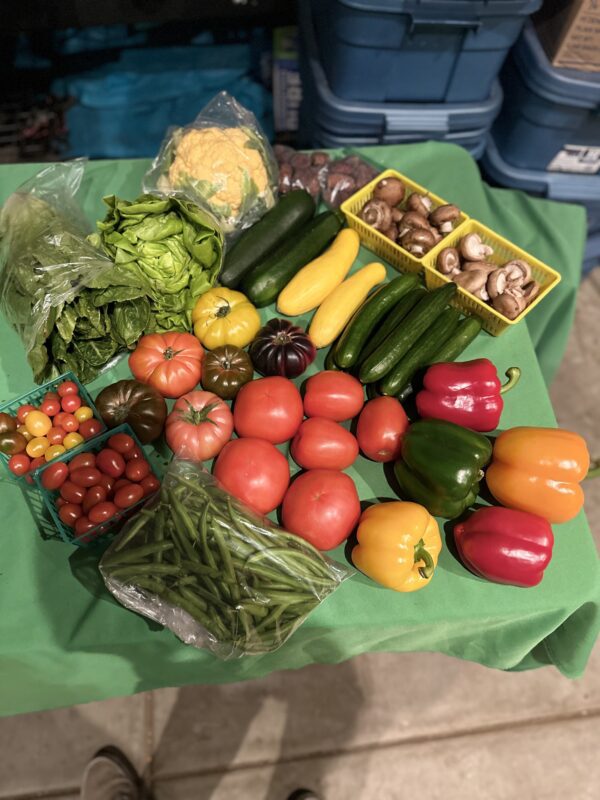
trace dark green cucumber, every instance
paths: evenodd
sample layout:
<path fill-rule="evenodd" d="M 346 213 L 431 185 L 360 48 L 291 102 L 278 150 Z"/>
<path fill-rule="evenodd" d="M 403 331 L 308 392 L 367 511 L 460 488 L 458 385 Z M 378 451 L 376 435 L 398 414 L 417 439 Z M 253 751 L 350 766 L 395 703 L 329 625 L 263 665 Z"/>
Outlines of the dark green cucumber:
<path fill-rule="evenodd" d="M 295 235 L 315 214 L 315 202 L 309 193 L 303 190 L 293 190 L 287 194 L 255 224 L 243 232 L 231 250 L 226 254 L 223 268 L 218 277 L 219 284 L 233 288 L 239 284 L 244 276 L 257 264 L 262 261 L 278 247 Z"/>
<path fill-rule="evenodd" d="M 402 392 L 411 381 L 418 369 L 424 366 L 434 354 L 451 336 L 457 328 L 460 317 L 460 311 L 453 308 L 446 308 L 433 321 L 429 327 L 395 366 L 382 380 L 379 385 L 380 391 L 386 395 L 396 395 Z"/>
<path fill-rule="evenodd" d="M 431 364 L 441 362 L 450 362 L 455 360 L 477 336 L 482 328 L 482 324 L 480 320 L 474 317 L 467 317 L 460 321 L 456 330 L 452 336 L 442 345 L 426 363 Z"/>
<path fill-rule="evenodd" d="M 417 303 L 427 294 L 425 287 L 418 287 L 405 294 L 399 301 L 389 312 L 378 327 L 373 332 L 373 334 L 362 350 L 359 357 L 358 362 L 360 364 L 394 331 Z"/>
<path fill-rule="evenodd" d="M 379 380 L 390 371 L 410 349 L 413 345 L 425 332 L 432 323 L 445 308 L 457 290 L 456 284 L 449 282 L 443 286 L 428 293 L 423 297 L 404 319 L 396 330 L 389 335 L 364 362 L 360 369 L 359 378 L 362 383 L 369 383 Z"/>
<path fill-rule="evenodd" d="M 372 384 L 367 384 L 366 389 L 366 393 L 368 401 L 369 400 L 382 396 L 377 383 L 370 383 Z"/>
<path fill-rule="evenodd" d="M 340 371 L 340 368 L 337 364 L 335 360 L 335 353 L 336 341 L 330 347 L 324 362 L 324 370 L 331 370 Z"/>
<path fill-rule="evenodd" d="M 320 254 L 339 232 L 343 224 L 343 217 L 339 212 L 327 211 L 318 215 L 298 230 L 291 241 L 287 240 L 272 253 L 250 270 L 242 281 L 241 290 L 256 306 L 263 307 L 274 302 L 280 292 L 299 270 Z"/>
<path fill-rule="evenodd" d="M 420 279 L 417 274 L 405 274 L 397 277 L 371 295 L 359 309 L 347 325 L 340 338 L 335 350 L 335 360 L 339 367 L 346 369 L 352 366 L 357 360 L 363 347 L 369 338 L 375 326 L 398 301 L 402 297 L 418 285 Z"/>

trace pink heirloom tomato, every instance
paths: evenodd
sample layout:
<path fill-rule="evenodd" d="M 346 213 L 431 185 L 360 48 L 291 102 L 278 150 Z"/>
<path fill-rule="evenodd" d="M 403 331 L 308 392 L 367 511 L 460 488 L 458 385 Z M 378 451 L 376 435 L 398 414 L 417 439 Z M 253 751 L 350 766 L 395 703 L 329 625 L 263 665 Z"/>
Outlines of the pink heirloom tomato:
<path fill-rule="evenodd" d="M 214 393 L 203 391 L 193 391 L 178 399 L 166 420 L 165 437 L 168 445 L 177 457 L 200 461 L 210 460 L 218 454 L 231 437 L 233 432 L 233 416 L 227 404 Z"/>

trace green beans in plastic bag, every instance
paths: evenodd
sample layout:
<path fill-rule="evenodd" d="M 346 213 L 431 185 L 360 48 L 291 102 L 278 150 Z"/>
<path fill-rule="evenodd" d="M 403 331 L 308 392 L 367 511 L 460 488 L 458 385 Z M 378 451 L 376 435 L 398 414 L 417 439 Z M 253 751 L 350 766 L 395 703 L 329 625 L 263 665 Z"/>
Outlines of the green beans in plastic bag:
<path fill-rule="evenodd" d="M 100 569 L 108 589 L 126 607 L 163 624 L 187 644 L 208 649 L 222 659 L 273 652 L 283 644 L 314 609 L 354 571 L 332 561 L 298 536 L 289 533 L 258 516 L 222 489 L 197 461 L 174 460 L 169 468 L 160 491 L 124 528 L 102 557 Z"/>

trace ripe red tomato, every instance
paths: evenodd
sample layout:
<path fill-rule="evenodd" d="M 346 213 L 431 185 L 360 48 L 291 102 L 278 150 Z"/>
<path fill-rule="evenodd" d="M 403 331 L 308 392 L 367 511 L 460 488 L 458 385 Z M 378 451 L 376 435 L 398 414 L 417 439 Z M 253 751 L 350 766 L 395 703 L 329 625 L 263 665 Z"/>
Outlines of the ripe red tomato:
<path fill-rule="evenodd" d="M 95 505 L 106 500 L 107 498 L 107 490 L 101 485 L 96 485 L 87 489 L 82 504 L 83 512 L 87 515 L 90 509 Z"/>
<path fill-rule="evenodd" d="M 94 453 L 90 452 L 84 452 L 73 457 L 69 462 L 69 467 L 71 471 L 81 468 L 88 467 L 92 468 L 96 466 L 96 458 Z"/>
<path fill-rule="evenodd" d="M 233 416 L 236 431 L 240 437 L 252 437 L 263 439 L 274 444 L 282 443 L 293 437 L 301 424 L 303 416 L 302 400 L 299 391 L 292 381 L 283 377 L 273 376 L 259 379 L 245 384 L 239 391 L 235 401 Z"/>
<path fill-rule="evenodd" d="M 79 428 L 79 423 L 73 414 L 62 411 L 53 418 L 53 425 L 57 427 L 62 427 L 67 432 L 76 432 Z"/>
<path fill-rule="evenodd" d="M 59 400 L 52 398 L 46 397 L 43 401 L 40 406 L 40 411 L 47 415 L 49 417 L 53 417 L 60 412 L 61 408 L 61 404 Z"/>
<path fill-rule="evenodd" d="M 75 485 L 86 488 L 97 485 L 99 484 L 101 476 L 100 470 L 94 467 L 79 467 L 75 469 L 71 469 L 69 478 Z"/>
<path fill-rule="evenodd" d="M 342 472 L 332 470 L 314 469 L 300 475 L 291 483 L 283 501 L 282 512 L 282 521 L 285 529 L 305 539 L 322 551 L 335 548 L 347 538 L 357 523 L 361 512 L 360 503 L 354 483 L 350 477 Z"/>
<path fill-rule="evenodd" d="M 281 503 L 289 483 L 289 464 L 284 455 L 272 444 L 262 439 L 245 438 L 232 440 L 226 444 L 217 458 L 214 467 L 214 475 L 225 489 L 258 513 L 263 515 L 272 511 Z"/>
<path fill-rule="evenodd" d="M 87 516 L 81 516 L 76 520 L 75 525 L 75 532 L 77 536 L 80 541 L 85 542 L 90 541 L 90 537 L 86 537 L 85 535 L 96 526 L 91 522 Z"/>
<path fill-rule="evenodd" d="M 128 452 L 124 457 L 126 462 L 140 458 L 144 458 L 144 454 L 141 448 L 136 444 L 133 449 Z"/>
<path fill-rule="evenodd" d="M 59 427 L 52 426 L 46 435 L 46 437 L 51 445 L 62 444 L 66 434 L 65 430 Z"/>
<path fill-rule="evenodd" d="M 136 379 L 157 389 L 164 397 L 177 398 L 194 389 L 200 380 L 204 349 L 196 337 L 188 333 L 145 334 L 139 341 L 136 348 L 129 358 L 129 368 Z"/>
<path fill-rule="evenodd" d="M 233 434 L 233 416 L 227 404 L 214 393 L 203 391 L 193 391 L 178 399 L 166 420 L 165 429 L 166 442 L 177 457 L 199 461 L 206 461 L 215 457 Z"/>
<path fill-rule="evenodd" d="M 160 487 L 160 483 L 158 479 L 152 474 L 150 474 L 139 482 L 142 487 L 144 492 L 144 496 L 146 497 L 152 494 L 157 491 Z"/>
<path fill-rule="evenodd" d="M 100 433 L 102 429 L 101 423 L 97 419 L 93 418 L 82 422 L 79 425 L 79 433 L 83 436 L 85 440 L 89 440 Z"/>
<path fill-rule="evenodd" d="M 144 491 L 141 485 L 137 484 L 130 484 L 130 486 L 123 487 L 116 492 L 114 496 L 114 504 L 120 509 L 128 508 L 139 502 L 144 497 Z"/>
<path fill-rule="evenodd" d="M 115 482 L 113 488 L 112 486 L 113 493 L 115 493 L 121 489 L 122 487 L 129 486 L 133 483 L 132 482 L 126 478 L 121 478 Z"/>
<path fill-rule="evenodd" d="M 134 459 L 126 463 L 125 475 L 129 480 L 137 483 L 147 477 L 150 473 L 150 465 L 145 459 L 139 458 L 141 459 Z"/>
<path fill-rule="evenodd" d="M 17 411 L 17 417 L 18 421 L 21 425 L 24 424 L 25 420 L 27 416 L 30 411 L 35 410 L 35 406 L 28 404 L 23 404 Z"/>
<path fill-rule="evenodd" d="M 60 494 L 68 503 L 75 504 L 81 504 L 85 498 L 86 489 L 75 484 L 71 480 L 66 480 L 62 485 L 60 489 Z"/>
<path fill-rule="evenodd" d="M 403 437 L 409 426 L 409 420 L 400 402 L 395 397 L 377 397 L 367 402 L 359 417 L 356 434 L 360 449 L 366 457 L 378 462 L 388 462 L 396 460 L 400 456 Z"/>
<path fill-rule="evenodd" d="M 65 499 L 60 496 L 58 496 L 55 500 L 55 504 L 57 508 L 60 508 L 68 503 Z"/>
<path fill-rule="evenodd" d="M 330 370 L 317 373 L 308 379 L 304 398 L 304 412 L 307 417 L 321 416 L 339 422 L 351 419 L 360 412 L 364 404 L 364 390 L 362 384 L 354 377 L 346 373 L 339 371 Z"/>
<path fill-rule="evenodd" d="M 105 501 L 97 504 L 92 507 L 88 515 L 90 522 L 98 524 L 112 518 L 117 512 L 117 508 L 113 502 Z"/>
<path fill-rule="evenodd" d="M 62 397 L 61 403 L 61 407 L 63 411 L 67 413 L 72 414 L 81 407 L 82 401 L 78 394 L 68 394 Z"/>
<path fill-rule="evenodd" d="M 105 488 L 107 493 L 107 497 L 110 497 L 114 487 L 115 479 L 108 475 L 102 474 L 99 485 Z"/>
<path fill-rule="evenodd" d="M 104 473 L 116 479 L 121 477 L 125 471 L 125 462 L 121 454 L 110 448 L 105 448 L 96 455 L 96 467 Z"/>
<path fill-rule="evenodd" d="M 72 503 L 68 503 L 59 507 L 59 517 L 62 522 L 69 527 L 74 527 L 76 522 L 82 515 L 82 511 L 81 506 Z"/>
<path fill-rule="evenodd" d="M 64 381 L 58 386 L 57 391 L 58 395 L 62 398 L 63 397 L 72 394 L 78 394 L 78 387 L 76 383 L 72 381 Z"/>
<path fill-rule="evenodd" d="M 41 478 L 41 483 L 44 488 L 51 491 L 61 488 L 69 476 L 69 467 L 66 463 L 58 462 L 47 467 L 43 472 Z"/>
<path fill-rule="evenodd" d="M 47 463 L 44 456 L 40 456 L 31 459 L 29 470 L 30 473 L 36 470 Z"/>
<path fill-rule="evenodd" d="M 31 462 L 29 457 L 22 453 L 11 456 L 10 460 L 9 458 L 8 467 L 11 472 L 19 477 L 24 475 L 29 471 Z"/>
<path fill-rule="evenodd" d="M 314 417 L 304 420 L 291 443 L 290 451 L 292 456 L 298 465 L 305 469 L 323 469 L 342 470 L 347 468 L 356 460 L 359 451 L 358 444 L 355 437 L 338 423 L 326 418 Z"/>
<path fill-rule="evenodd" d="M 125 455 L 133 450 L 136 445 L 134 440 L 130 435 L 123 433 L 116 433 L 108 439 L 108 446 L 117 452 L 125 456 Z"/>

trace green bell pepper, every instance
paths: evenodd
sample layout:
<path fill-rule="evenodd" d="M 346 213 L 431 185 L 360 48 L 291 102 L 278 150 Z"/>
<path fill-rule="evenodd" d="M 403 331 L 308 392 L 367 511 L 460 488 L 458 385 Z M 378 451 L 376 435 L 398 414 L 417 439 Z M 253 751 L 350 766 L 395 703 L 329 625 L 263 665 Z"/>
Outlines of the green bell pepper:
<path fill-rule="evenodd" d="M 479 490 L 479 482 L 483 474 L 482 469 L 490 461 L 493 446 L 484 435 L 450 422 L 436 419 L 419 420 L 411 425 L 403 439 L 402 456 L 393 467 L 403 496 L 424 506 L 433 515 L 449 519 L 456 518 L 475 501 Z"/>

